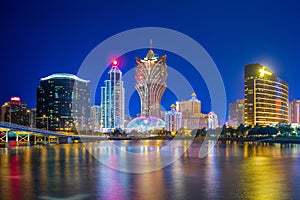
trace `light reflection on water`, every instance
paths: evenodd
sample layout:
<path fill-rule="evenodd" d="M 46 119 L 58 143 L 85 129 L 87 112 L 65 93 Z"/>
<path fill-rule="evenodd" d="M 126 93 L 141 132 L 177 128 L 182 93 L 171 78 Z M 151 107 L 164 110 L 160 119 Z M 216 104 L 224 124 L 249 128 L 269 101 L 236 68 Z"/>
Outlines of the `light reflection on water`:
<path fill-rule="evenodd" d="M 180 154 L 184 151 L 183 156 L 171 165 L 153 172 L 138 174 L 120 172 L 104 165 L 88 153 L 91 151 L 99 156 L 106 156 L 118 164 L 127 163 L 128 151 L 136 153 L 156 152 L 156 159 L 140 160 L 147 166 L 154 162 L 160 163 L 161 148 L 169 143 L 165 141 L 148 141 L 139 142 L 125 141 L 114 141 L 115 145 L 119 146 L 123 151 L 117 151 L 113 148 L 103 149 L 97 149 L 92 145 L 87 145 L 87 149 L 81 144 L 68 144 L 41 146 L 0 148 L 0 199 L 52 199 L 57 198 L 76 199 L 300 199 L 300 175 L 299 145 L 262 144 L 250 143 L 241 144 L 236 142 L 217 145 L 205 159 L 198 159 L 199 143 L 193 143 L 186 152 L 189 143 L 185 141 L 176 149 L 170 149 L 164 153 Z"/>

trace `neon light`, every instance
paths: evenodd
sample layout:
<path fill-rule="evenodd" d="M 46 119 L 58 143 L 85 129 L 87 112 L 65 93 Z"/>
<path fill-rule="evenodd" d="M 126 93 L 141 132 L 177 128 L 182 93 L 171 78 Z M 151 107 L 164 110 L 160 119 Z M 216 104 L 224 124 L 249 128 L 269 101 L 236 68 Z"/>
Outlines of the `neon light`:
<path fill-rule="evenodd" d="M 11 101 L 21 102 L 20 101 L 20 97 L 11 97 Z"/>
<path fill-rule="evenodd" d="M 118 61 L 115 59 L 114 61 L 113 59 L 113 64 L 114 66 L 118 65 Z"/>
<path fill-rule="evenodd" d="M 272 73 L 264 69 L 266 68 L 264 67 L 259 70 L 260 74 L 260 77 L 264 77 L 265 73 L 267 75 L 272 75 Z"/>
<path fill-rule="evenodd" d="M 90 80 L 85 80 L 80 78 L 75 75 L 67 73 L 55 73 L 57 74 L 53 74 L 46 77 L 44 78 L 39 79 L 42 81 L 43 81 L 51 79 L 70 79 L 82 82 L 84 82 L 88 83 L 89 81 Z"/>

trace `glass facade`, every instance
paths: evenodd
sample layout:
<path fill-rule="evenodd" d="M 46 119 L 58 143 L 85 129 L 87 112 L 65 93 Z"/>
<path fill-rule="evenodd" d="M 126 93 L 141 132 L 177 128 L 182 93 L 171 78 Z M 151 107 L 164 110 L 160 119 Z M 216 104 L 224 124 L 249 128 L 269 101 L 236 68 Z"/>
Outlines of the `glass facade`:
<path fill-rule="evenodd" d="M 138 117 L 129 122 L 127 128 L 129 132 L 133 131 L 134 130 L 141 133 L 147 133 L 148 131 L 152 131 L 157 130 L 164 129 L 166 126 L 165 122 L 161 119 L 157 117 L 151 116 L 140 116 L 142 117 Z"/>
<path fill-rule="evenodd" d="M 86 130 L 89 122 L 90 112 L 90 92 L 87 86 L 89 81 L 81 79 L 74 75 L 70 74 L 54 74 L 47 77 L 40 79 L 40 84 L 37 90 L 37 101 L 36 120 L 36 124 L 37 128 L 46 129 L 56 131 L 71 131 Z"/>
<path fill-rule="evenodd" d="M 262 125 L 266 125 L 278 123 L 288 123 L 288 84 L 279 78 L 274 75 L 270 70 L 259 64 L 251 64 L 246 66 L 245 67 L 245 91 L 244 95 L 245 99 L 245 123 L 253 125 L 257 124 Z"/>
<path fill-rule="evenodd" d="M 124 85 L 122 79 L 122 73 L 117 66 L 113 65 L 108 74 L 108 80 L 105 80 L 105 86 L 101 88 L 101 118 L 100 120 L 101 128 L 103 132 L 107 132 L 111 130 L 117 128 L 119 128 L 123 129 L 124 128 L 125 106 L 124 104 L 125 100 L 125 92 Z"/>

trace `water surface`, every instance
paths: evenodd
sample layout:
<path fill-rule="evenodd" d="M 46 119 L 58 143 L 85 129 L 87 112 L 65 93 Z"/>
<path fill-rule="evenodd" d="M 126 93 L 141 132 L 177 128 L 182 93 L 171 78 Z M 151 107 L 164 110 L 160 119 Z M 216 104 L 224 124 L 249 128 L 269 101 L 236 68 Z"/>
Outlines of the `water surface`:
<path fill-rule="evenodd" d="M 193 143 L 188 150 L 177 160 L 172 164 L 162 169 L 146 173 L 124 173 L 106 166 L 92 156 L 83 144 L 67 144 L 40 146 L 0 148 L 0 200 L 11 199 L 15 200 L 24 199 L 258 199 L 300 199 L 300 172 L 299 145 L 284 145 L 276 144 L 272 145 L 260 143 L 247 143 L 243 144 L 234 142 L 225 144 L 218 144 L 208 156 L 202 159 L 198 159 L 199 143 Z M 164 141 L 145 141 L 141 142 L 123 141 L 113 141 L 116 146 L 124 147 L 125 151 L 119 153 L 110 148 L 103 150 L 93 149 L 100 155 L 112 158 L 113 162 L 129 164 L 132 162 L 125 162 L 129 152 L 154 151 L 168 144 Z M 152 158 L 151 162 L 162 162 Z M 171 149 L 169 153 L 174 153 L 175 149 Z M 187 149 L 180 147 L 180 151 Z"/>

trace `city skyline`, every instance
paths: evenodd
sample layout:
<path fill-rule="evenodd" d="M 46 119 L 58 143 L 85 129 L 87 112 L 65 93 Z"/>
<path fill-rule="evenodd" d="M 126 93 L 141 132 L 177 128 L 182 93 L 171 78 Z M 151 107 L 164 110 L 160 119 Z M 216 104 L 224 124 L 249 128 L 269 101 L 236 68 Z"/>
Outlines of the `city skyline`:
<path fill-rule="evenodd" d="M 300 199 L 300 86 L 298 77 L 300 45 L 300 1 L 282 1 L 262 0 L 228 1 L 214 0 L 210 1 L 154 0 L 144 2 L 135 0 L 85 1 L 15 1 L 0 1 L 0 21 L 1 27 L 0 64 L 1 68 L 0 89 L 0 196 L 2 200 L 43 199 L 215 199 Z"/>
<path fill-rule="evenodd" d="M 1 95 L 0 102 L 4 102 L 12 96 L 19 95 L 26 102 L 30 108 L 35 107 L 34 88 L 38 83 L 39 78 L 57 72 L 66 72 L 75 74 L 86 56 L 97 44 L 109 37 L 122 31 L 137 27 L 152 26 L 165 27 L 179 31 L 193 38 L 205 48 L 217 65 L 223 78 L 227 95 L 227 102 L 233 102 L 237 99 L 243 99 L 243 86 L 234 83 L 243 83 L 243 67 L 250 63 L 261 63 L 265 65 L 290 85 L 290 100 L 299 99 L 300 95 L 297 76 L 294 72 L 300 64 L 297 58 L 300 46 L 298 37 L 299 27 L 295 25 L 299 20 L 298 4 L 287 5 L 279 2 L 264 2 L 258 1 L 245 3 L 238 2 L 234 3 L 204 3 L 198 2 L 186 9 L 179 2 L 175 2 L 170 5 L 163 2 L 156 15 L 144 16 L 140 19 L 135 16 L 137 10 L 130 4 L 122 3 L 118 6 L 110 1 L 102 4 L 96 2 L 88 4 L 83 3 L 71 4 L 63 3 L 55 5 L 49 2 L 44 5 L 32 2 L 14 4 L 7 2 L 1 6 L 1 18 L 5 28 L 1 33 L 2 38 L 6 38 L 1 48 L 2 55 L 2 66 L 3 74 L 10 74 L 14 77 L 2 77 L 0 87 Z M 168 64 L 179 69 L 188 67 L 188 63 L 178 59 L 173 62 L 168 52 Z M 182 13 L 182 15 L 167 16 L 162 15 L 164 6 L 173 11 Z M 134 66 L 134 56 L 129 56 L 127 60 L 121 60 L 121 63 L 130 68 Z M 76 20 L 71 17 L 83 10 L 90 10 Z M 199 91 L 195 91 L 199 96 L 202 102 L 209 102 L 209 99 L 202 99 L 202 82 Z M 114 16 L 109 14 L 112 8 L 118 10 Z M 203 110 L 210 111 L 210 105 L 204 105 Z M 110 20 L 106 21 L 104 16 L 110 16 Z M 210 9 L 215 9 L 219 12 L 209 12 Z M 50 11 L 48 7 L 54 8 L 55 12 Z M 134 55 L 143 56 L 144 52 Z M 171 102 L 166 102 L 167 108 Z M 127 69 L 122 69 L 125 73 Z"/>
<path fill-rule="evenodd" d="M 226 102 L 228 103 L 227 106 L 226 111 L 227 109 L 226 121 L 228 121 L 230 116 L 230 104 L 232 104 L 232 102 Z M 73 76 L 75 77 L 76 75 L 65 73 L 55 73 L 48 76 L 46 77 L 49 77 L 62 74 L 63 75 L 65 74 L 69 76 Z M 111 66 L 107 67 L 108 73 L 108 74 L 112 72 L 110 71 L 113 71 L 114 64 Z M 179 101 L 187 101 L 184 99 L 177 99 L 176 101 L 172 101 L 171 104 L 175 103 Z M 264 66 L 258 63 L 256 64 L 247 64 L 244 68 L 248 66 L 249 65 L 258 65 L 265 68 Z M 299 99 L 292 99 L 288 98 L 288 102 L 291 102 Z M 90 106 L 94 106 L 101 105 L 101 101 L 94 105 L 90 105 Z M 114 60 L 112 61 L 114 62 L 118 62 L 120 61 Z M 33 109 L 37 107 L 34 107 L 32 108 L 28 107 L 29 109 Z M 200 110 L 202 105 L 200 100 L 201 107 L 200 105 Z M 192 96 L 196 94 L 194 92 Z M 266 74 L 267 72 L 267 67 L 266 69 Z M 237 99 L 236 101 L 241 101 Z M 40 78 L 41 80 L 44 78 Z M 100 81 L 99 84 L 100 85 L 101 85 Z M 17 96 L 19 95 L 15 95 L 13 96 Z M 138 113 L 138 115 L 140 114 L 142 113 Z M 130 117 L 134 117 L 136 116 L 132 116 Z M 107 82 L 105 81 L 104 81 L 102 82 Z M 129 114 L 127 113 L 126 113 L 124 114 Z M 118 69 L 120 72 L 119 68 Z M 138 96 L 137 98 L 139 98 Z M 206 101 L 205 103 L 207 103 Z M 208 112 L 210 112 L 209 110 Z M 162 118 L 164 118 L 163 116 Z"/>

